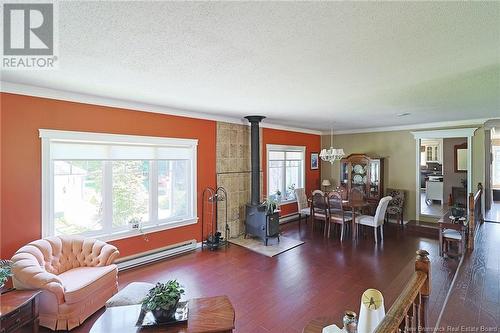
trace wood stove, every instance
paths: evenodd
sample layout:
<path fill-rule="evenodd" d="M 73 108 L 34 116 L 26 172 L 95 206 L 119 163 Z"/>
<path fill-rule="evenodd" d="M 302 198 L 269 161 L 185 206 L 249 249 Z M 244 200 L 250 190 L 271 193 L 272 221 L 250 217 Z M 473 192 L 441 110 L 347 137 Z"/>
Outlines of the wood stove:
<path fill-rule="evenodd" d="M 250 122 L 251 126 L 251 202 L 246 205 L 245 233 L 245 237 L 249 234 L 260 238 L 267 245 L 269 237 L 270 238 L 278 237 L 279 242 L 279 213 L 270 213 L 267 211 L 267 207 L 260 202 L 260 160 L 259 123 L 266 117 L 262 116 L 246 116 L 245 118 Z"/>

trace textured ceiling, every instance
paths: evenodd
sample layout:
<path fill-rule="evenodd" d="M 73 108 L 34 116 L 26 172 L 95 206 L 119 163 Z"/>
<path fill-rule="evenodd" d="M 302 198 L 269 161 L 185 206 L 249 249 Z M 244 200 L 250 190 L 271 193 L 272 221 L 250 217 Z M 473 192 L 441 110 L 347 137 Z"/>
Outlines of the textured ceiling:
<path fill-rule="evenodd" d="M 254 113 L 266 115 L 271 123 L 313 129 L 328 129 L 331 125 L 340 130 L 500 116 L 500 2 L 176 2 L 100 2 L 68 1 L 59 3 L 59 69 L 52 71 L 2 71 L 2 81 L 38 86 L 237 118 Z M 399 113 L 411 112 L 408 117 L 396 117 Z"/>

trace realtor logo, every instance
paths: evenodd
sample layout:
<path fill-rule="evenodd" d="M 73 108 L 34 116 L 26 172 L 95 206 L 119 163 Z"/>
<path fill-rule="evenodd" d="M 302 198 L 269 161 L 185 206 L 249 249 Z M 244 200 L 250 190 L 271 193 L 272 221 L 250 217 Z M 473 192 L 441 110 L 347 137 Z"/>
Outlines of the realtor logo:
<path fill-rule="evenodd" d="M 4 3 L 3 8 L 3 50 L 2 69 L 54 69 L 54 63 L 57 59 L 54 54 L 54 7 L 53 3 Z"/>

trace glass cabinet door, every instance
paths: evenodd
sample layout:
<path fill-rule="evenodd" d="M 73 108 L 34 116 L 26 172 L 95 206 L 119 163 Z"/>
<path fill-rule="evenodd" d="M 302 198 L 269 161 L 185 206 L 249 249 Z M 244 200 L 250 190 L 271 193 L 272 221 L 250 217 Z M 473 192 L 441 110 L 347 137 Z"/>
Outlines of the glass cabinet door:
<path fill-rule="evenodd" d="M 370 169 L 370 197 L 374 198 L 378 198 L 379 197 L 380 189 L 380 177 L 381 179 L 380 170 L 380 160 L 378 159 L 373 159 L 371 160 Z"/>
<path fill-rule="evenodd" d="M 351 178 L 351 188 L 358 188 L 363 191 L 363 192 L 366 196 L 366 192 L 367 188 L 366 188 L 368 181 L 367 176 L 368 178 L 368 163 L 367 163 L 363 161 L 357 161 L 359 162 L 352 163 Z"/>
<path fill-rule="evenodd" d="M 349 163 L 346 161 L 342 161 L 341 164 L 341 170 L 340 180 L 341 186 L 347 186 L 349 177 L 349 167 L 348 169 Z"/>

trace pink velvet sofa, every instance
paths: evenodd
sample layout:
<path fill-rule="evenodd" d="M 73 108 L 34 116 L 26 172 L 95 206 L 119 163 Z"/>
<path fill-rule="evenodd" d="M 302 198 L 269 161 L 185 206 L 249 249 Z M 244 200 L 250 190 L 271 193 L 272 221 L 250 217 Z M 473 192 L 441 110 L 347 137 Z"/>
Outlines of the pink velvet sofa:
<path fill-rule="evenodd" d="M 78 326 L 87 318 L 103 306 L 107 300 L 117 292 L 117 266 L 113 263 L 119 254 L 117 248 L 100 240 L 70 236 L 62 237 L 51 237 L 34 241 L 18 250 L 13 257 L 13 284 L 16 289 L 42 289 L 40 300 L 40 325 L 44 326 L 53 330 L 70 330 Z"/>

